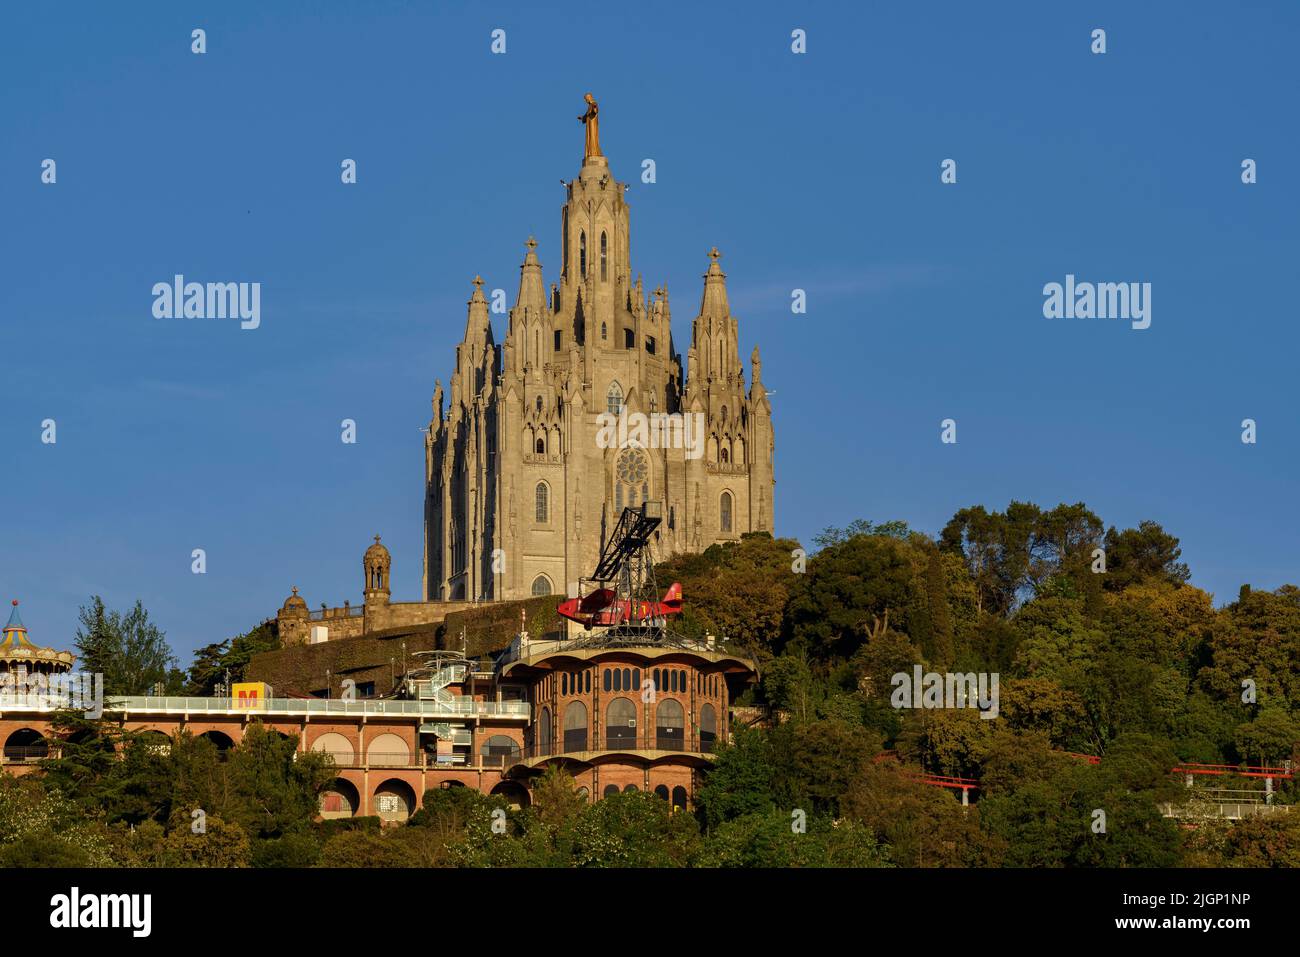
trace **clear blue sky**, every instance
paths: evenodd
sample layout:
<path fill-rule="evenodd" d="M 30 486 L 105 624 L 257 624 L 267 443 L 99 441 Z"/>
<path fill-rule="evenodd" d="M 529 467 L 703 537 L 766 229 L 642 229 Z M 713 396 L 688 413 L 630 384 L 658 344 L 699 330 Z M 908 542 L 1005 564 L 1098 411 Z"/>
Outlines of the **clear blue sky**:
<path fill-rule="evenodd" d="M 7 4 L 0 16 L 0 356 L 3 360 L 0 594 L 20 598 L 35 641 L 69 647 L 79 605 L 96 592 L 117 608 L 142 598 L 181 657 L 272 615 L 294 583 L 312 605 L 361 599 L 361 554 L 377 531 L 393 551 L 395 599 L 416 600 L 421 575 L 423 435 L 434 378 L 448 380 L 474 274 L 514 295 L 526 237 L 535 233 L 549 282 L 556 276 L 561 186 L 580 162 L 582 93 L 592 89 L 601 104 L 602 147 L 631 191 L 634 267 L 671 290 L 677 350 L 685 353 L 710 245 L 720 247 L 745 354 L 761 343 L 777 438 L 776 531 L 807 541 L 825 525 L 898 518 L 935 533 L 960 506 L 1083 501 L 1121 528 L 1152 517 L 1181 538 L 1196 584 L 1230 601 L 1243 581 L 1264 589 L 1299 580 L 1297 344 L 1297 5 L 1292 3 L 706 4 L 182 3 Z M 262 328 L 250 332 L 230 322 L 154 320 L 150 287 L 180 272 L 193 279 L 262 282 Z M 1083 280 L 1152 282 L 1153 325 L 1043 318 L 1041 287 L 1070 273 Z M 343 158 L 358 160 L 359 184 L 338 182 Z M 790 314 L 792 288 L 808 290 L 808 315 Z M 939 422 L 957 419 L 958 445 L 940 444 Z M 1258 160 L 1259 184 L 1240 184 L 1244 157 Z M 943 159 L 958 160 L 958 184 L 939 184 Z M 339 442 L 341 419 L 358 421 L 357 445 Z M 1258 420 L 1258 445 L 1239 441 L 1244 417 Z M 808 30 L 807 55 L 789 52 L 793 28 Z M 191 575 L 191 549 L 207 550 L 207 575 Z M 1107 54 L 1089 52 L 1092 28 L 1107 29 Z M 57 160 L 57 185 L 40 184 L 42 159 Z M 57 445 L 40 444 L 42 419 L 57 420 Z M 490 54 L 490 31 L 507 30 L 507 54 Z M 207 29 L 207 54 L 189 52 L 193 28 Z M 645 157 L 657 160 L 658 183 L 639 182 Z"/>

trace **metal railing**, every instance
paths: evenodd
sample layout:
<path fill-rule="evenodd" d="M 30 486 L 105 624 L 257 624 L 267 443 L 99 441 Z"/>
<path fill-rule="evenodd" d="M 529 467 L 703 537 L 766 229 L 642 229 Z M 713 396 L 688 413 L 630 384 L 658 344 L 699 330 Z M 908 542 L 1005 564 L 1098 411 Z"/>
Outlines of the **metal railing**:
<path fill-rule="evenodd" d="M 57 745 L 43 744 L 33 745 L 15 745 L 5 746 L 2 751 L 4 764 L 31 764 L 47 758 L 56 758 L 61 755 Z"/>
<path fill-rule="evenodd" d="M 509 645 L 496 659 L 497 668 L 502 668 L 511 663 L 529 658 L 535 658 L 568 650 L 589 647 L 586 636 L 574 637 L 532 638 L 525 644 L 521 636 L 516 635 Z M 713 636 L 709 638 L 683 638 L 672 649 L 699 653 L 724 655 L 730 653 L 728 638 L 721 636 Z"/>
<path fill-rule="evenodd" d="M 454 698 L 450 701 L 367 699 L 306 699 L 274 698 L 255 701 L 223 697 L 156 696 L 122 696 L 104 698 L 104 711 L 157 714 L 220 713 L 291 715 L 332 714 L 360 715 L 469 716 L 530 718 L 532 706 L 526 701 L 478 701 L 466 698 Z M 38 712 L 60 710 L 53 706 L 34 706 L 29 702 L 14 706 L 0 702 L 0 710 L 34 711 Z"/>
<path fill-rule="evenodd" d="M 339 753 L 317 751 L 332 756 L 336 767 L 378 770 L 394 769 L 417 770 L 429 770 L 451 766 L 477 768 L 473 756 L 458 754 L 452 760 L 438 762 L 434 754 L 422 751 L 372 752 L 360 757 L 354 753 Z M 0 764 L 36 764 L 45 759 L 56 759 L 62 756 L 61 740 L 51 740 L 42 744 L 5 746 L 0 752 Z M 513 756 L 497 754 L 481 756 L 481 766 L 485 768 L 500 768 L 513 762 Z M 153 748 L 158 754 L 167 754 L 172 744 L 168 741 Z M 217 754 L 220 760 L 229 759 L 231 749 L 220 749 Z"/>
<path fill-rule="evenodd" d="M 507 766 L 518 761 L 583 752 L 602 751 L 665 751 L 698 754 L 712 754 L 717 750 L 718 740 L 714 737 L 707 737 L 652 733 L 640 735 L 607 734 L 601 735 L 586 735 L 580 740 L 573 738 L 567 742 L 563 739 L 529 745 L 515 753 L 505 757 Z"/>
<path fill-rule="evenodd" d="M 309 620 L 316 621 L 327 621 L 333 619 L 359 617 L 364 616 L 365 609 L 364 605 L 339 607 L 337 608 L 318 609 L 309 611 Z"/>

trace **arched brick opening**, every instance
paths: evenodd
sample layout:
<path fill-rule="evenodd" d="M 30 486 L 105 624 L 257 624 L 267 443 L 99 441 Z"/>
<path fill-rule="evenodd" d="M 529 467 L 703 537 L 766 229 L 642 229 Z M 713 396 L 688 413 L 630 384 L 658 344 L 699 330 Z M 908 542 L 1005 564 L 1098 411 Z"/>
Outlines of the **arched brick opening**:
<path fill-rule="evenodd" d="M 376 736 L 370 743 L 367 750 L 368 763 L 372 766 L 389 767 L 406 767 L 412 763 L 410 747 L 404 739 L 398 735 L 391 733 L 383 733 Z"/>
<path fill-rule="evenodd" d="M 235 742 L 230 736 L 221 731 L 213 730 L 209 730 L 199 735 L 200 738 L 205 739 L 212 743 L 219 751 L 224 752 L 229 750 L 234 747 Z"/>
<path fill-rule="evenodd" d="M 502 767 L 509 762 L 510 757 L 518 754 L 520 749 L 514 739 L 507 735 L 493 735 L 485 740 L 481 746 L 481 760 L 484 767 Z"/>
<path fill-rule="evenodd" d="M 511 806 L 518 808 L 525 808 L 530 806 L 531 800 L 527 789 L 520 783 L 513 781 L 502 781 L 492 788 L 490 794 L 504 796 Z"/>
<path fill-rule="evenodd" d="M 172 739 L 161 730 L 151 729 L 141 732 L 140 739 L 143 745 L 152 753 L 159 755 L 166 755 L 170 753 L 172 746 Z"/>
<path fill-rule="evenodd" d="M 337 732 L 327 732 L 322 734 L 314 740 L 311 746 L 311 750 L 328 754 L 333 758 L 336 766 L 343 767 L 350 766 L 356 763 L 355 749 L 352 742 L 345 736 Z"/>
<path fill-rule="evenodd" d="M 30 728 L 22 728 L 11 733 L 6 740 L 3 749 L 5 762 L 20 763 L 42 759 L 49 756 L 49 742 L 40 732 Z"/>
<path fill-rule="evenodd" d="M 386 823 L 397 823 L 406 821 L 415 810 L 416 796 L 414 790 L 408 783 L 400 779 L 394 778 L 384 781 L 375 789 L 372 810 Z"/>
<path fill-rule="evenodd" d="M 320 815 L 324 819 L 350 818 L 356 815 L 360 806 L 360 796 L 355 785 L 343 778 L 338 778 L 321 794 L 320 805 Z"/>

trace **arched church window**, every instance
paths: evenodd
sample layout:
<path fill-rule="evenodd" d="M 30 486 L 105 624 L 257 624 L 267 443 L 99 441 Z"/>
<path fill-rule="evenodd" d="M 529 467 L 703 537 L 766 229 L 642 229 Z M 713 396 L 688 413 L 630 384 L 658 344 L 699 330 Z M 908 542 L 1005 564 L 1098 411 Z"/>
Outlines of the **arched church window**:
<path fill-rule="evenodd" d="M 551 584 L 548 578 L 544 575 L 538 575 L 534 580 L 531 587 L 531 592 L 533 596 L 544 596 L 552 594 Z"/>
<path fill-rule="evenodd" d="M 607 234 L 602 230 L 600 241 L 600 261 L 601 281 L 607 281 Z"/>
<path fill-rule="evenodd" d="M 563 721 L 564 747 L 566 752 L 582 751 L 586 749 L 587 737 L 587 710 L 582 701 L 572 701 L 566 708 Z M 543 580 L 541 575 L 538 580 Z"/>
<path fill-rule="evenodd" d="M 725 425 L 728 417 L 728 413 L 727 406 L 723 405 L 721 408 L 720 413 L 721 422 Z"/>
<path fill-rule="evenodd" d="M 601 336 L 602 340 L 607 340 L 607 325 L 604 321 L 601 324 Z"/>
<path fill-rule="evenodd" d="M 543 399 L 540 395 L 536 397 L 535 406 L 537 412 L 540 413 L 543 408 Z"/>
<path fill-rule="evenodd" d="M 613 415 L 620 415 L 623 405 L 623 390 L 617 381 L 613 381 L 610 385 L 607 391 L 607 411 Z"/>
<path fill-rule="evenodd" d="M 549 523 L 549 488 L 545 482 L 539 482 L 536 487 L 535 494 L 535 509 L 536 521 L 539 523 Z"/>
<path fill-rule="evenodd" d="M 617 697 L 612 700 L 607 709 L 606 728 L 607 747 L 614 749 L 620 747 L 633 747 L 637 736 L 636 720 L 638 710 L 632 701 L 624 697 Z"/>
<path fill-rule="evenodd" d="M 705 703 L 702 708 L 699 725 L 701 750 L 707 753 L 713 751 L 713 743 L 717 737 L 717 723 L 716 712 L 711 704 Z"/>
<path fill-rule="evenodd" d="M 543 754 L 549 753 L 552 741 L 552 730 L 551 713 L 548 707 L 542 707 L 541 716 L 537 733 L 537 739 Z"/>
<path fill-rule="evenodd" d="M 579 254 L 580 275 L 585 279 L 587 270 L 587 253 L 585 231 L 580 231 Z"/>
<path fill-rule="evenodd" d="M 536 439 L 535 450 L 537 454 L 545 454 L 546 450 L 545 437 L 540 437 Z"/>
<path fill-rule="evenodd" d="M 732 533 L 732 518 L 733 500 L 730 491 L 723 491 L 720 502 L 720 528 L 723 533 Z"/>
<path fill-rule="evenodd" d="M 729 451 L 725 445 L 720 448 L 720 459 L 722 464 L 727 464 L 729 461 Z"/>

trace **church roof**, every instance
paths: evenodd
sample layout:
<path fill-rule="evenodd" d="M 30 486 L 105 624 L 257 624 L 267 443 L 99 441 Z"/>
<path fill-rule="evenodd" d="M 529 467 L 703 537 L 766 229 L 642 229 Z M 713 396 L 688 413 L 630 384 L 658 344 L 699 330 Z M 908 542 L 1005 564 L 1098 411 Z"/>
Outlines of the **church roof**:
<path fill-rule="evenodd" d="M 374 559 L 381 559 L 388 560 L 390 556 L 388 549 L 381 542 L 379 535 L 374 535 L 374 544 L 368 547 L 363 557 L 367 561 Z"/>
<path fill-rule="evenodd" d="M 0 643 L 0 660 L 10 665 L 42 662 L 55 671 L 68 671 L 76 659 L 68 652 L 56 650 L 52 648 L 38 648 L 29 641 L 27 630 L 21 619 L 18 609 L 19 602 L 15 598 L 12 602 L 13 607 L 8 621 L 3 630 L 4 639 Z"/>
<path fill-rule="evenodd" d="M 308 611 L 308 607 L 304 599 L 299 595 L 297 586 L 293 586 L 291 595 L 285 601 L 282 607 L 282 611 L 293 611 L 295 610 L 304 612 Z"/>
<path fill-rule="evenodd" d="M 12 611 L 7 623 L 3 630 L 4 638 L 0 645 L 0 649 L 6 649 L 22 646 L 33 647 L 27 635 L 27 630 L 23 623 L 19 614 L 18 607 L 19 602 L 15 598 L 12 602 Z"/>

